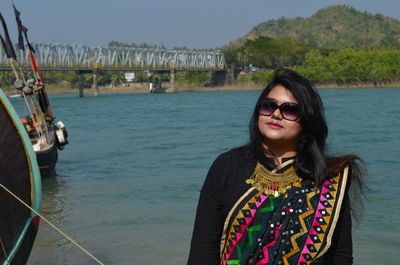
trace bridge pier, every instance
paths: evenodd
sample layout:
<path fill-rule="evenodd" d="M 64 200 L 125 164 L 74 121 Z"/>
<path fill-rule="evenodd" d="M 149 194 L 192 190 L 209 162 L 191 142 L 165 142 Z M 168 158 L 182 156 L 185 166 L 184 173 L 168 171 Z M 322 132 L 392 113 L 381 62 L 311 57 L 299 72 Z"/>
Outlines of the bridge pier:
<path fill-rule="evenodd" d="M 157 87 L 158 89 L 162 89 L 162 75 L 160 71 L 157 73 Z"/>
<path fill-rule="evenodd" d="M 175 92 L 176 86 L 175 81 L 176 69 L 172 69 L 170 72 L 170 82 L 172 90 L 174 90 Z"/>
<path fill-rule="evenodd" d="M 93 82 L 92 86 L 93 90 L 93 96 L 97 97 L 99 95 L 98 84 L 98 77 L 99 73 L 98 69 L 94 69 L 93 72 Z"/>
<path fill-rule="evenodd" d="M 84 96 L 83 87 L 82 75 L 79 73 L 78 73 L 79 89 L 79 97 L 83 97 Z"/>
<path fill-rule="evenodd" d="M 221 86 L 225 84 L 226 78 L 226 71 L 210 71 L 209 74 L 209 86 L 212 87 Z"/>
<path fill-rule="evenodd" d="M 228 85 L 233 85 L 235 78 L 235 66 L 233 65 L 228 65 L 226 69 L 226 73 L 225 84 Z"/>
<path fill-rule="evenodd" d="M 151 78 L 152 75 L 150 71 L 146 71 L 147 75 L 147 83 L 150 93 L 152 92 L 153 88 L 153 86 Z"/>

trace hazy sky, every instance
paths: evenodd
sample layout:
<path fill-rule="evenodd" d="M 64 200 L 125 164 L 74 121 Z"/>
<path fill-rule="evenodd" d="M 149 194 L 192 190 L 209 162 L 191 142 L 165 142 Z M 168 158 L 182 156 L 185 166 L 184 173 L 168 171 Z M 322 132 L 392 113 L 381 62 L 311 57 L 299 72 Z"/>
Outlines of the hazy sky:
<path fill-rule="evenodd" d="M 112 40 L 129 43 L 134 43 L 164 44 L 168 49 L 177 46 L 187 46 L 191 48 L 213 48 L 222 46 L 246 34 L 255 26 L 270 19 L 275 19 L 283 16 L 290 17 L 307 17 L 313 14 L 318 10 L 331 4 L 345 4 L 353 7 L 361 11 L 366 11 L 373 14 L 378 13 L 400 20 L 400 0 L 343 0 L 339 1 L 323 0 L 203 0 L 68 0 L 13 0 L 22 14 L 22 21 L 29 30 L 29 35 L 31 42 L 75 44 L 83 44 L 93 46 L 105 46 Z M 8 24 L 12 37 L 16 42 L 16 27 L 12 7 L 12 0 L 0 2 L 0 9 Z"/>

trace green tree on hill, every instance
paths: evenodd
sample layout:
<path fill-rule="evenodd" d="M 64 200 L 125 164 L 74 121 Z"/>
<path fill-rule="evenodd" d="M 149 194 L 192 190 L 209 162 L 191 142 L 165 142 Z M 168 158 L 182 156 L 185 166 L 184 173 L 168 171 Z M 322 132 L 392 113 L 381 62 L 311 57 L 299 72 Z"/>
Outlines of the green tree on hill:
<path fill-rule="evenodd" d="M 229 48 L 223 49 L 227 63 L 229 64 L 233 63 L 242 66 L 247 66 L 251 64 L 259 68 L 272 69 L 297 65 L 303 61 L 307 52 L 311 49 L 310 47 L 298 44 L 289 39 L 278 40 L 267 37 L 260 37 L 254 40 L 248 40 L 239 48 Z"/>
<path fill-rule="evenodd" d="M 278 39 L 282 39 L 289 38 L 299 43 L 314 46 L 319 48 L 326 47 L 334 48 L 338 49 L 343 48 L 356 48 L 368 46 L 400 46 L 400 21 L 380 14 L 370 14 L 366 12 L 361 12 L 351 7 L 344 5 L 332 5 L 318 11 L 310 17 L 306 18 L 289 18 L 283 17 L 276 20 L 270 20 L 262 23 L 253 28 L 247 35 L 237 41 L 233 42 L 237 45 L 244 44 L 247 39 L 256 39 L 260 37 L 268 37 Z"/>
<path fill-rule="evenodd" d="M 310 52 L 307 56 L 303 64 L 293 68 L 298 71 L 313 81 L 318 82 L 335 82 L 339 83 L 364 82 L 390 82 L 400 80 L 400 49 L 388 48 L 373 48 L 355 49 L 349 48 L 333 52 L 326 56 L 322 55 L 319 51 Z"/>

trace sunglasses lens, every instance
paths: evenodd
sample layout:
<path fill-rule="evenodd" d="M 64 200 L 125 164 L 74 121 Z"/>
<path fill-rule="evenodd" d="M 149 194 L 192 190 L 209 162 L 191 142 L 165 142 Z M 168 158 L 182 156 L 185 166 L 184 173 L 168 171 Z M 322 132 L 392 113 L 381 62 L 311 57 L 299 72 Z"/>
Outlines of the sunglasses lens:
<path fill-rule="evenodd" d="M 259 114 L 269 116 L 277 109 L 277 103 L 270 99 L 263 99 L 260 105 L 259 112 Z"/>
<path fill-rule="evenodd" d="M 292 103 L 286 102 L 280 106 L 280 108 L 282 115 L 285 119 L 293 121 L 298 119 L 299 117 L 300 110 L 299 109 L 299 105 L 296 103 Z"/>
<path fill-rule="evenodd" d="M 290 102 L 286 102 L 278 106 L 275 100 L 267 98 L 265 98 L 260 102 L 259 113 L 260 115 L 269 116 L 279 108 L 282 115 L 284 119 L 292 121 L 299 119 L 300 115 L 300 111 L 299 104 Z"/>

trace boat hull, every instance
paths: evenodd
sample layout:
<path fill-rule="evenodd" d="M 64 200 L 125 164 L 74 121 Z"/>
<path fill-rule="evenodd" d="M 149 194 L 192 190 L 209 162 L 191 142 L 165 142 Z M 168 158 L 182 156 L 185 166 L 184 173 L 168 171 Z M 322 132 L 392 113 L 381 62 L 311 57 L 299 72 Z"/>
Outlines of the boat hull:
<path fill-rule="evenodd" d="M 55 142 L 46 150 L 36 152 L 37 160 L 40 171 L 41 176 L 44 177 L 51 175 L 55 170 L 55 167 L 58 160 L 58 150 L 57 145 Z"/>
<path fill-rule="evenodd" d="M 20 265 L 25 264 L 31 251 L 38 228 L 39 222 L 39 218 L 35 212 L 39 212 L 41 204 L 41 179 L 35 155 L 29 138 L 17 114 L 2 91 L 0 90 L 0 167 L 0 211 L 1 215 L 0 222 L 0 236 L 2 248 L 0 252 L 0 264 L 6 265 L 7 264 Z M 14 195 L 19 198 L 36 211 L 32 211 L 15 198 Z"/>
<path fill-rule="evenodd" d="M 39 217 L 37 216 L 28 223 L 24 238 L 21 243 L 13 259 L 10 264 L 13 265 L 24 265 L 26 264 L 33 246 L 34 241 L 36 237 L 37 231 L 38 233 Z"/>

